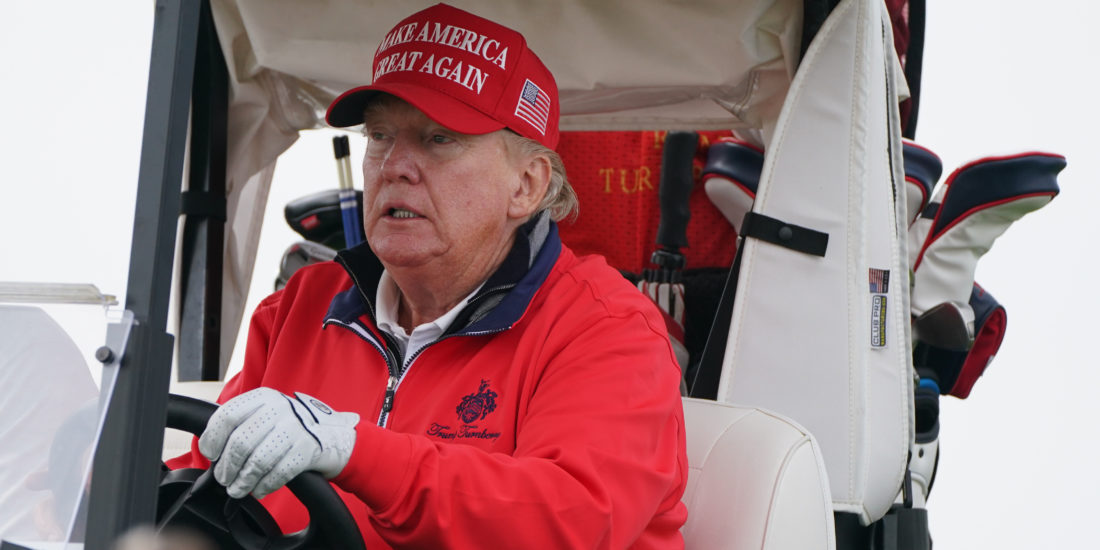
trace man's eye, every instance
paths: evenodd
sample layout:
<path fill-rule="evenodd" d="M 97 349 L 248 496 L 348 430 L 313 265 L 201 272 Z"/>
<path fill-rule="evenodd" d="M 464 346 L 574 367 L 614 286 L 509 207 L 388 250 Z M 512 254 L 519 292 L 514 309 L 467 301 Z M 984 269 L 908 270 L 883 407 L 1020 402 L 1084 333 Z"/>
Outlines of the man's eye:
<path fill-rule="evenodd" d="M 372 141 L 379 141 L 383 140 L 387 137 L 383 132 L 377 131 L 368 131 L 366 134 L 367 138 Z"/>
<path fill-rule="evenodd" d="M 448 136 L 440 134 L 436 134 L 431 136 L 430 141 L 434 144 L 445 144 L 454 141 Z"/>

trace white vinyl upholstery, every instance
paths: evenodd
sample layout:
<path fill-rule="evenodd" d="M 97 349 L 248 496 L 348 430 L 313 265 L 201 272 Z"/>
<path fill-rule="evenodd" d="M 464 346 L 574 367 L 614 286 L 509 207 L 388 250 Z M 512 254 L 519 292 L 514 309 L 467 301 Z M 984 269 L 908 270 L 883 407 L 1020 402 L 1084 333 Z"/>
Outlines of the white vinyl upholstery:
<path fill-rule="evenodd" d="M 907 255 L 903 237 L 907 230 L 904 200 L 895 201 L 895 191 L 905 185 L 901 165 L 902 144 L 897 110 L 898 88 L 890 25 L 881 0 L 843 0 L 837 5 L 811 43 L 794 78 L 775 133 L 767 148 L 752 213 L 770 217 L 789 227 L 807 228 L 828 235 L 827 249 L 819 256 L 759 238 L 745 238 L 739 250 L 740 262 L 733 310 L 716 400 L 774 411 L 806 427 L 819 443 L 828 474 L 834 511 L 856 513 L 865 526 L 883 517 L 894 502 L 904 478 L 913 430 L 913 379 Z"/>
<path fill-rule="evenodd" d="M 831 496 L 820 451 L 811 434 L 793 422 L 766 411 L 707 400 L 684 398 L 684 407 L 690 475 L 683 501 L 688 507 L 688 521 L 682 529 L 687 549 L 728 550 L 807 550 L 835 548 Z"/>

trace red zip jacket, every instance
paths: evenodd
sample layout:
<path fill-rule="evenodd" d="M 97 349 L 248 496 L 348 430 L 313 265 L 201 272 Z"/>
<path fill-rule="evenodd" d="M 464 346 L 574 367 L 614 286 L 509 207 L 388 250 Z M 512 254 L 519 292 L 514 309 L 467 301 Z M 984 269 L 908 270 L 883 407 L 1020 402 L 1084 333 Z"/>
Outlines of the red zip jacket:
<path fill-rule="evenodd" d="M 260 386 L 315 396 L 335 409 L 360 413 L 356 445 L 346 468 L 333 480 L 361 528 L 368 549 L 389 548 L 683 548 L 680 529 L 688 513 L 681 500 L 688 475 L 678 369 L 660 316 L 654 305 L 599 256 L 577 257 L 559 242 L 555 225 L 543 222 L 543 238 L 528 236 L 534 222 L 522 228 L 511 253 L 442 337 L 413 357 L 399 358 L 374 324 L 373 299 L 382 267 L 365 246 L 341 252 L 337 261 L 304 268 L 283 289 L 264 300 L 253 314 L 243 371 L 228 382 L 218 402 Z M 303 528 L 308 520 L 303 508 L 284 487 L 264 500 L 286 533 Z M 192 453 L 172 461 L 172 467 L 207 466 L 194 444 Z"/>

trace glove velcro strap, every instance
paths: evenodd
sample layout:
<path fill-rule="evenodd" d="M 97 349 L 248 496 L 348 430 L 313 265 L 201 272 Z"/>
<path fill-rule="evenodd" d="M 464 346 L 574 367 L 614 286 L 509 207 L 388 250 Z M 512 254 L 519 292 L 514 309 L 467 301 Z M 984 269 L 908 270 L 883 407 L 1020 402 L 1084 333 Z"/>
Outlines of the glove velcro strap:
<path fill-rule="evenodd" d="M 319 436 L 311 429 L 311 425 L 315 425 L 319 422 L 308 405 L 302 401 L 300 394 L 296 393 L 293 401 L 289 396 L 283 395 L 287 400 L 291 407 L 292 411 L 302 426 L 313 438 L 321 449 L 324 450 L 324 446 Z M 309 415 L 312 423 L 306 421 L 299 409 L 299 405 L 305 409 L 305 413 Z"/>

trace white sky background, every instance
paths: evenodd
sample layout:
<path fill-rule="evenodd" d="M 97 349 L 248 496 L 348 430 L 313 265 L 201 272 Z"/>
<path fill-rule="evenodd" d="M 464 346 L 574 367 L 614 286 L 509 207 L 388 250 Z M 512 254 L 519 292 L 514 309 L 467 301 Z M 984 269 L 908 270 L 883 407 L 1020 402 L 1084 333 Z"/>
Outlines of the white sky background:
<path fill-rule="evenodd" d="M 928 505 L 936 549 L 989 548 L 1077 548 L 1095 545 L 1100 475 L 1096 463 L 1100 376 L 1095 357 L 1097 295 L 1091 284 L 1098 268 L 1096 210 L 1100 204 L 1096 58 L 1091 46 L 1100 9 L 1090 2 L 1062 0 L 1046 2 L 931 2 L 917 139 L 944 159 L 945 173 L 980 156 L 1038 150 L 1065 154 L 1070 164 L 1059 179 L 1063 193 L 1048 206 L 1013 225 L 979 265 L 977 280 L 1008 308 L 1008 334 L 1000 353 L 967 400 L 942 399 L 941 469 Z M 148 1 L 86 2 L 7 2 L 0 18 L 0 104 L 4 105 L 0 138 L 0 281 L 90 282 L 122 299 L 125 292 L 146 89 L 153 3 Z M 297 238 L 281 219 L 287 200 L 336 185 L 329 131 L 309 132 L 280 163 L 273 188 L 249 309 L 271 288 L 283 249 Z"/>

